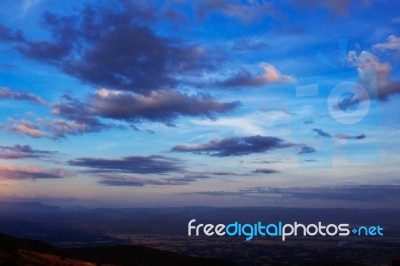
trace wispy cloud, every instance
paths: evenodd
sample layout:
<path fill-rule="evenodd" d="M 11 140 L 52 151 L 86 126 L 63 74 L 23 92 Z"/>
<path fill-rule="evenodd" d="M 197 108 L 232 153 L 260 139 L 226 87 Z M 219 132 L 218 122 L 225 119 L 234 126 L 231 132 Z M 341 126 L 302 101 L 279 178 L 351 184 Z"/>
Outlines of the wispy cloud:
<path fill-rule="evenodd" d="M 108 186 L 132 186 L 136 187 L 149 186 L 167 186 L 186 185 L 193 182 L 200 180 L 208 179 L 211 177 L 204 175 L 186 175 L 182 177 L 173 177 L 167 178 L 151 179 L 139 178 L 127 175 L 104 174 L 100 174 L 101 180 L 96 183 Z"/>
<path fill-rule="evenodd" d="M 271 2 L 257 1 L 233 1 L 225 0 L 219 1 L 207 0 L 198 2 L 195 9 L 197 18 L 200 19 L 205 19 L 209 14 L 214 13 L 219 13 L 227 17 L 233 18 L 238 20 L 245 24 L 249 24 L 260 20 L 266 17 L 276 17 L 281 14 L 276 10 Z"/>
<path fill-rule="evenodd" d="M 8 118 L 9 125 L 0 124 L 0 128 L 1 128 L 9 132 L 13 132 L 19 135 L 27 135 L 34 138 L 39 138 L 46 137 L 46 133 L 41 130 L 39 125 L 36 124 L 30 121 L 24 119 L 18 120 L 16 120 L 12 118 Z"/>
<path fill-rule="evenodd" d="M 0 99 L 4 99 L 21 100 L 29 101 L 36 104 L 42 105 L 46 105 L 47 103 L 43 100 L 37 96 L 31 93 L 14 91 L 8 88 L 3 88 L 0 88 Z"/>
<path fill-rule="evenodd" d="M 54 151 L 50 151 L 33 149 L 31 146 L 27 145 L 21 145 L 15 144 L 17 145 L 9 146 L 0 146 L 0 159 L 13 159 L 34 158 L 39 158 L 44 157 L 55 154 L 56 152 Z"/>
<path fill-rule="evenodd" d="M 63 178 L 69 176 L 68 172 L 61 170 L 53 170 L 43 169 L 33 166 L 26 166 L 26 167 L 10 165 L 0 165 L 0 179 L 20 180 L 29 179 L 54 179 Z"/>
<path fill-rule="evenodd" d="M 198 194 L 217 196 L 228 196 L 251 197 L 264 198 L 280 200 L 311 200 L 334 201 L 359 201 L 363 202 L 368 201 L 381 202 L 392 201 L 396 199 L 400 196 L 400 186 L 384 185 L 355 185 L 351 186 L 332 186 L 310 187 L 291 187 L 287 188 L 269 187 L 258 187 L 242 189 L 237 191 L 210 191 L 198 192 Z"/>

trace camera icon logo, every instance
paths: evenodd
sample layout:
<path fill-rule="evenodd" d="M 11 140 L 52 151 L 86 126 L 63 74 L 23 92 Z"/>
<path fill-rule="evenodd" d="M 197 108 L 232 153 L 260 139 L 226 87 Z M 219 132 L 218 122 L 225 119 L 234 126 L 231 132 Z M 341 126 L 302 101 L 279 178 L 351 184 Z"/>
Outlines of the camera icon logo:
<path fill-rule="evenodd" d="M 333 69 L 330 73 L 317 76 L 306 77 L 300 78 L 294 89 L 295 108 L 294 113 L 301 109 L 302 122 L 297 119 L 292 119 L 292 134 L 295 141 L 307 144 L 308 149 L 302 149 L 299 153 L 299 166 L 304 167 L 332 167 L 333 156 L 341 153 L 345 155 L 347 163 L 359 163 L 364 164 L 376 163 L 380 161 L 379 149 L 365 140 L 368 136 L 378 129 L 379 121 L 379 101 L 373 101 L 377 98 L 378 92 L 376 74 L 373 70 L 363 71 L 361 81 L 360 69 L 355 70 L 346 67 L 347 55 L 347 40 L 339 40 L 339 55 L 342 66 L 333 63 L 321 52 L 316 52 L 315 59 Z M 361 56 L 357 57 L 357 61 L 353 62 L 357 67 L 369 61 L 374 55 L 365 53 Z M 331 132 L 325 132 L 322 128 L 328 128 Z"/>

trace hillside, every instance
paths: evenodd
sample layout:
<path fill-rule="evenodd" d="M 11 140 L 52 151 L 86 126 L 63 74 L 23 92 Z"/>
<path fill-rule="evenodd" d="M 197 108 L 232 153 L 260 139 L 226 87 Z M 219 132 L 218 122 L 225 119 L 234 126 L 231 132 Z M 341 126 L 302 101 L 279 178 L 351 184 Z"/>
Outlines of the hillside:
<path fill-rule="evenodd" d="M 123 245 L 107 247 L 73 248 L 58 248 L 38 241 L 16 238 L 4 234 L 0 234 L 0 265 L 13 265 L 30 266 L 53 265 L 66 266 L 127 265 L 217 265 L 233 265 L 232 263 L 225 261 L 214 259 L 194 257 L 179 254 L 174 252 L 162 251 L 146 247 L 135 245 Z"/>

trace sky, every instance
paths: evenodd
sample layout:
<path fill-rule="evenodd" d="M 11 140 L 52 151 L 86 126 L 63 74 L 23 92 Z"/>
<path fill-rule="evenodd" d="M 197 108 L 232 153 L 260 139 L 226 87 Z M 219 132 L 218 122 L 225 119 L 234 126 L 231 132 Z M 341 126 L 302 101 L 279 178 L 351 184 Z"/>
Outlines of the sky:
<path fill-rule="evenodd" d="M 175 0 L 165 1 L 91 1 L 1 0 L 0 9 L 0 200 L 36 201 L 65 206 L 73 205 L 119 207 L 214 206 L 346 207 L 365 208 L 399 208 L 400 188 L 399 168 L 400 128 L 399 106 L 400 100 L 400 20 L 398 2 L 386 0 L 358 1 L 354 0 L 322 1 L 303 0 L 263 1 L 210 0 L 198 1 Z"/>

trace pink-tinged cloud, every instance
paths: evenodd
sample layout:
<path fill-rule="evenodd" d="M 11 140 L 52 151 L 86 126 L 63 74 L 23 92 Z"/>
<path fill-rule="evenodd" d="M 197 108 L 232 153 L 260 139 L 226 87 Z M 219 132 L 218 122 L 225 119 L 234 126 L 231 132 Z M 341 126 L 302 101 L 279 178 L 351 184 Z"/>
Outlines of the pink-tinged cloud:
<path fill-rule="evenodd" d="M 47 136 L 45 135 L 47 134 L 42 131 L 41 131 L 39 126 L 30 121 L 24 119 L 18 120 L 16 120 L 12 118 L 8 118 L 9 125 L 0 124 L 0 128 L 1 128 L 9 132 L 13 132 L 17 134 L 26 135 L 36 138 L 39 138 Z"/>
<path fill-rule="evenodd" d="M 359 54 L 354 51 L 349 51 L 347 60 L 350 64 L 357 68 L 358 73 L 359 77 L 359 82 L 366 90 L 369 94 L 369 98 L 377 98 L 378 99 L 384 101 L 388 99 L 392 95 L 400 93 L 400 80 L 394 81 L 390 79 L 391 66 L 387 63 L 382 63 L 379 58 L 375 55 L 369 52 L 363 51 Z M 367 98 L 360 97 L 360 100 L 366 100 Z"/>
<path fill-rule="evenodd" d="M 223 81 L 217 82 L 217 86 L 228 88 L 231 87 L 259 87 L 271 84 L 288 83 L 295 83 L 296 79 L 291 75 L 283 74 L 274 66 L 265 62 L 261 62 L 258 66 L 262 71 L 262 73 L 251 73 L 248 69 L 243 68 L 238 72 L 232 76 Z"/>
<path fill-rule="evenodd" d="M 377 50 L 384 51 L 389 50 L 400 51 L 400 37 L 396 37 L 395 35 L 390 35 L 387 39 L 387 41 L 383 43 L 379 43 L 374 45 L 373 48 Z"/>
<path fill-rule="evenodd" d="M 34 179 L 32 180 L 39 179 L 53 179 L 64 178 L 68 176 L 67 172 L 62 170 L 48 169 L 43 169 L 33 166 L 26 166 L 4 165 L 0 165 L 0 179 L 15 180 Z"/>

